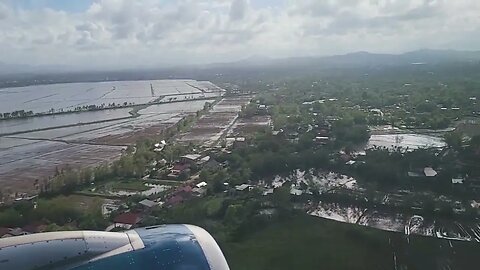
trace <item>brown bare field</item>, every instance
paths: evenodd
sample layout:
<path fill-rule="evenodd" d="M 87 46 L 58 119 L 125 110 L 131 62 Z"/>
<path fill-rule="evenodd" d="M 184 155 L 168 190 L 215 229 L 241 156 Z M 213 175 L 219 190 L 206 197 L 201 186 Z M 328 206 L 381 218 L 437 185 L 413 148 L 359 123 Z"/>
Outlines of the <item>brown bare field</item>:
<path fill-rule="evenodd" d="M 235 122 L 238 117 L 238 114 L 241 110 L 242 106 L 248 104 L 248 103 L 252 97 L 232 97 L 228 98 L 224 98 L 213 107 L 206 115 L 202 116 L 188 132 L 181 134 L 178 139 L 179 142 L 189 142 L 198 143 L 207 146 L 211 146 L 217 142 L 223 135 L 225 135 Z"/>
<path fill-rule="evenodd" d="M 263 116 L 255 116 L 251 118 L 240 118 L 236 121 L 228 135 L 238 137 L 247 137 L 265 129 L 266 128 L 270 127 L 271 123 L 271 118 L 267 115 Z"/>
<path fill-rule="evenodd" d="M 142 139 L 151 138 L 159 135 L 166 129 L 173 124 L 162 124 L 164 123 L 144 128 L 119 134 L 108 135 L 98 138 L 91 140 L 92 142 L 100 144 L 116 146 L 133 145 L 138 141 Z"/>
<path fill-rule="evenodd" d="M 0 182 L 2 190 L 14 192 L 19 191 L 29 193 L 35 193 L 34 181 L 39 180 L 47 179 L 55 173 L 56 168 L 60 169 L 67 166 L 74 168 L 81 168 L 97 166 L 104 163 L 108 163 L 114 160 L 120 156 L 123 147 L 117 146 L 90 145 L 84 144 L 71 144 L 56 142 L 39 142 L 23 147 L 19 147 L 7 155 L 0 157 Z"/>
<path fill-rule="evenodd" d="M 119 120 L 89 124 L 91 115 L 85 112 L 68 115 L 72 117 L 61 122 L 53 118 L 38 124 L 39 118 L 32 118 L 32 121 L 36 120 L 37 126 L 31 124 L 17 136 L 6 136 L 0 137 L 0 190 L 4 191 L 9 194 L 20 192 L 31 194 L 39 192 L 35 189 L 35 182 L 41 182 L 49 179 L 54 175 L 56 170 L 68 166 L 72 168 L 82 168 L 95 167 L 101 164 L 110 163 L 120 157 L 123 149 L 144 138 L 154 138 L 160 135 L 167 129 L 175 125 L 185 116 L 194 114 L 204 107 L 205 100 L 192 100 L 180 103 L 176 103 L 146 106 L 132 113 L 132 117 Z M 220 122 L 224 125 L 228 125 L 227 119 L 223 122 L 218 118 L 210 119 L 206 116 L 204 124 Z M 200 88 L 215 89 L 219 88 L 210 83 L 200 82 Z M 113 113 L 113 111 L 103 111 L 97 113 Z M 47 124 L 48 130 L 40 130 Z M 175 86 L 175 94 L 180 91 Z M 188 85 L 188 89 L 197 87 Z M 150 94 L 150 86 L 146 91 Z M 214 100 L 216 94 L 210 97 Z M 235 105 L 235 100 L 230 103 Z M 84 118 L 78 117 L 85 114 Z M 229 102 L 226 106 L 231 106 Z"/>

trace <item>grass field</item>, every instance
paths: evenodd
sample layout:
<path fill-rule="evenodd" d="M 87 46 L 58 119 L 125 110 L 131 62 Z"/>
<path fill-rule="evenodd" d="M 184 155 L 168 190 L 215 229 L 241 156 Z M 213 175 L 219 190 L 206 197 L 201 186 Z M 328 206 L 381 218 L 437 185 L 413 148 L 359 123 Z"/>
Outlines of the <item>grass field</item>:
<path fill-rule="evenodd" d="M 253 232 L 247 239 L 238 243 L 227 243 L 224 250 L 232 270 L 289 269 L 385 269 L 385 265 L 392 264 L 392 253 L 388 248 L 388 238 L 382 234 L 375 231 L 339 223 L 330 222 L 307 216 L 300 216 L 295 219 L 275 224 L 256 232 L 254 227 Z"/>
<path fill-rule="evenodd" d="M 136 191 L 140 192 L 145 191 L 149 189 L 142 180 L 123 180 L 121 181 L 116 181 L 111 183 L 111 188 L 116 191 L 120 190 L 131 191 L 135 192 Z"/>
<path fill-rule="evenodd" d="M 43 201 L 52 203 L 56 204 L 60 204 L 68 207 L 72 207 L 80 211 L 85 211 L 93 207 L 101 205 L 103 201 L 103 199 L 95 197 L 79 195 L 69 195 L 67 196 L 59 196 L 54 198 L 48 199 L 43 199 Z"/>
<path fill-rule="evenodd" d="M 432 269 L 479 269 L 480 245 L 476 243 L 449 242 L 432 238 L 412 237 L 408 242 L 404 235 L 372 229 L 355 225 L 345 224 L 304 215 L 301 215 L 290 220 L 276 223 L 257 231 L 252 227 L 252 233 L 246 238 L 236 243 L 228 242 L 221 245 L 232 270 L 244 270 L 321 269 L 335 270 L 352 269 L 419 269 L 423 270 Z"/>

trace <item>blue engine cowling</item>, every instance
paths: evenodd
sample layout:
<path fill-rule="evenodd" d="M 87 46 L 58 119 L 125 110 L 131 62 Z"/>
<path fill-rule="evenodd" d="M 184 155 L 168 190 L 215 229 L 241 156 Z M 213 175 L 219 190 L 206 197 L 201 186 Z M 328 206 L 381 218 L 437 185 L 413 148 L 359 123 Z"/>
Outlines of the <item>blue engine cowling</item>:
<path fill-rule="evenodd" d="M 159 269 L 168 270 L 229 270 L 228 265 L 222 252 L 212 236 L 202 228 L 191 225 L 162 225 L 121 232 L 95 232 L 85 231 L 44 233 L 31 235 L 0 239 L 0 269 L 4 270 L 111 270 L 155 270 Z"/>

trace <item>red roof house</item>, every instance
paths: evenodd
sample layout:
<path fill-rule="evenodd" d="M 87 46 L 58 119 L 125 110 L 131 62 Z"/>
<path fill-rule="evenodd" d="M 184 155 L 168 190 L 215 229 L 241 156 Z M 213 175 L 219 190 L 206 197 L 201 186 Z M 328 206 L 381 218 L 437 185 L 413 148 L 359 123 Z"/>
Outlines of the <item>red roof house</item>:
<path fill-rule="evenodd" d="M 177 205 L 181 203 L 185 200 L 181 195 L 176 195 L 172 197 L 167 200 L 166 204 L 169 206 L 173 206 Z"/>
<path fill-rule="evenodd" d="M 121 214 L 114 219 L 114 226 L 116 227 L 120 227 L 124 228 L 129 229 L 137 224 L 141 221 L 141 213 L 127 212 Z"/>
<path fill-rule="evenodd" d="M 7 228 L 0 227 L 0 238 L 2 238 L 7 235 L 9 234 L 10 230 L 11 229 Z"/>

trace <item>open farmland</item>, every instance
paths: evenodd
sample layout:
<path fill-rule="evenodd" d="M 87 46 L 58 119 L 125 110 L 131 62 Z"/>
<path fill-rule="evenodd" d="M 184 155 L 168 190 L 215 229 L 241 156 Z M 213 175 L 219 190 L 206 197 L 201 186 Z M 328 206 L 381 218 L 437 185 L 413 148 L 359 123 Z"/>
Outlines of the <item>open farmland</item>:
<path fill-rule="evenodd" d="M 243 105 L 247 105 L 251 98 L 250 96 L 244 96 L 242 97 L 234 97 L 224 98 L 213 107 L 206 115 L 202 116 L 188 132 L 181 134 L 178 140 L 180 142 L 192 142 L 204 145 L 205 146 L 214 146 L 222 136 L 226 135 L 230 128 L 234 125 L 238 118 L 238 114 L 241 110 Z"/>
<path fill-rule="evenodd" d="M 119 157 L 123 148 L 118 146 L 95 145 L 83 144 L 71 144 L 58 142 L 44 141 L 39 141 L 34 143 L 11 148 L 5 151 L 0 157 L 0 182 L 3 189 L 13 191 L 18 190 L 35 192 L 34 184 L 36 180 L 41 180 L 53 175 L 56 169 L 67 166 L 78 167 L 89 167 L 104 163 L 108 163 Z"/>
<path fill-rule="evenodd" d="M 163 104 L 146 104 L 138 109 L 126 108 L 78 112 L 63 114 L 4 120 L 0 121 L 0 181 L 3 190 L 13 193 L 20 191 L 30 193 L 37 192 L 34 183 L 49 179 L 57 170 L 68 166 L 72 168 L 82 168 L 95 166 L 112 162 L 119 157 L 126 146 L 135 144 L 138 140 L 157 136 L 167 128 L 172 126 L 186 116 L 193 114 L 202 109 L 207 102 L 214 102 L 214 99 L 205 99 L 206 96 L 219 97 L 218 87 L 208 82 L 184 81 L 147 81 L 143 82 L 131 82 L 72 84 L 73 91 L 65 85 L 34 86 L 26 88 L 2 89 L 2 95 L 17 93 L 21 97 L 27 96 L 27 92 L 45 89 L 63 91 L 68 92 L 55 95 L 37 93 L 34 95 L 46 95 L 40 99 L 27 102 L 25 109 L 35 108 L 35 103 L 50 100 L 50 105 L 58 103 L 56 99 L 60 95 L 65 98 L 72 98 L 76 100 L 77 95 L 74 91 L 85 91 L 89 93 L 88 97 L 97 97 L 99 93 L 90 93 L 97 91 L 102 91 L 107 87 L 117 86 L 118 95 L 127 100 L 131 97 L 136 95 L 136 89 L 140 87 L 138 95 L 155 92 L 154 99 L 160 98 L 159 94 L 165 94 L 164 100 L 166 97 L 177 100 L 168 100 Z M 9 111 L 7 107 L 0 107 L 0 111 Z M 197 93 L 189 96 L 183 96 L 188 92 Z M 192 95 L 200 95 L 201 100 L 193 100 L 198 97 Z M 101 100 L 94 102 L 106 101 L 104 96 Z M 68 100 L 65 104 L 73 103 Z"/>
<path fill-rule="evenodd" d="M 234 137 L 242 136 L 242 137 L 254 134 L 256 132 L 264 130 L 272 125 L 271 117 L 268 115 L 258 115 L 250 118 L 241 118 L 236 121 L 229 132 L 228 136 L 236 136 Z"/>
<path fill-rule="evenodd" d="M 0 112 L 12 112 L 18 110 L 31 110 L 35 113 L 47 112 L 52 109 L 55 111 L 67 111 L 87 105 L 117 104 L 121 104 L 125 102 L 135 104 L 145 104 L 167 96 L 173 100 L 190 99 L 196 95 L 209 95 L 215 92 L 222 90 L 209 82 L 199 82 L 192 80 L 153 80 L 151 81 L 115 81 L 87 83 L 74 83 L 43 85 L 36 85 L 24 87 L 0 89 Z"/>

